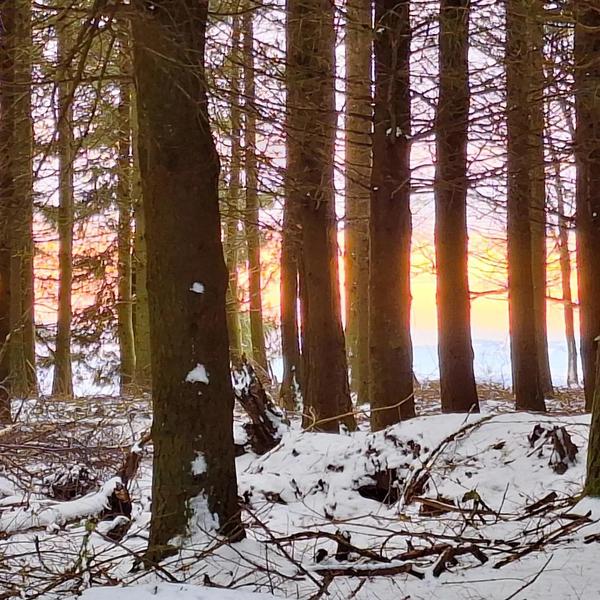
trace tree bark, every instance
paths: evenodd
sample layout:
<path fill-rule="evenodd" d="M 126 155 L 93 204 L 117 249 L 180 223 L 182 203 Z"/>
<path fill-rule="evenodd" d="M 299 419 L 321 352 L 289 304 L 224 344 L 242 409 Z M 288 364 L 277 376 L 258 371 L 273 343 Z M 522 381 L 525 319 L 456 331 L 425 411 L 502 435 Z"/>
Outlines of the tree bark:
<path fill-rule="evenodd" d="M 544 61 L 544 8 L 541 0 L 531 0 L 531 25 L 529 61 L 531 70 L 529 103 L 530 109 L 531 138 L 530 145 L 532 168 L 530 175 L 531 181 L 531 223 L 532 245 L 532 271 L 534 291 L 534 312 L 539 368 L 542 391 L 547 398 L 553 396 L 553 389 L 548 350 L 547 321 L 547 262 L 546 239 L 546 194 L 544 130 L 545 126 L 544 101 L 545 76 L 543 67 Z"/>
<path fill-rule="evenodd" d="M 600 497 L 600 384 L 600 373 L 596 372 L 595 385 L 592 407 L 592 414 L 589 435 L 588 449 L 586 471 L 586 480 L 584 488 L 584 493 L 589 496 Z M 600 356 L 596 356 L 596 366 L 600 365 Z"/>
<path fill-rule="evenodd" d="M 286 70 L 286 120 L 285 124 L 286 166 L 284 180 L 285 191 L 282 233 L 282 245 L 280 259 L 280 298 L 283 374 L 280 395 L 281 405 L 290 410 L 294 410 L 304 387 L 302 377 L 303 362 L 301 357 L 298 315 L 299 287 L 299 265 L 302 233 L 299 212 L 301 199 L 296 188 L 296 182 L 301 176 L 301 162 L 302 149 L 299 142 L 297 116 L 298 92 L 296 84 L 296 74 L 289 66 Z M 294 29 L 299 25 L 290 18 L 289 0 L 286 6 L 286 57 L 292 57 Z"/>
<path fill-rule="evenodd" d="M 576 119 L 575 154 L 577 171 L 576 198 L 577 263 L 580 312 L 580 325 L 581 353 L 586 406 L 586 410 L 591 410 L 594 398 L 596 369 L 596 339 L 600 332 L 600 275 L 598 271 L 598 260 L 600 250 L 600 157 L 600 0 L 585 0 L 574 3 L 576 20 L 575 31 L 575 73 Z"/>
<path fill-rule="evenodd" d="M 230 357 L 233 365 L 240 365 L 242 357 L 242 337 L 240 323 L 238 291 L 238 277 L 240 234 L 239 228 L 240 222 L 240 196 L 241 146 L 240 81 L 241 82 L 240 63 L 241 17 L 237 14 L 233 19 L 232 31 L 231 78 L 232 83 L 230 107 L 231 131 L 231 156 L 228 191 L 228 204 L 225 218 L 226 228 L 225 247 L 226 263 L 229 274 L 229 283 L 227 293 L 227 314 L 229 338 Z"/>
<path fill-rule="evenodd" d="M 11 386 L 14 395 L 25 396 L 35 393 L 37 386 L 35 361 L 34 330 L 33 215 L 33 126 L 31 114 L 32 48 L 31 0 L 15 0 L 7 38 L 13 63 L 13 79 L 10 83 L 11 143 L 11 173 L 13 184 L 13 191 L 10 209 L 10 245 L 11 249 L 10 270 L 10 342 Z"/>
<path fill-rule="evenodd" d="M 286 193 L 284 204 L 284 211 L 282 235 L 282 245 L 280 263 L 280 298 L 283 374 L 280 392 L 280 399 L 282 406 L 289 410 L 295 410 L 297 400 L 302 391 L 302 364 L 300 350 L 297 308 L 299 291 L 298 284 L 298 257 L 300 245 L 300 230 L 298 220 L 298 204 L 290 187 L 290 166 L 295 163 L 289 158 L 294 151 L 294 143 L 288 134 L 287 146 Z"/>
<path fill-rule="evenodd" d="M 435 232 L 437 284 L 438 342 L 442 412 L 467 412 L 479 409 L 473 366 L 474 356 L 472 345 L 470 322 L 470 297 L 468 276 L 467 193 L 467 153 L 469 106 L 470 102 L 468 57 L 470 0 L 442 0 L 440 8 L 440 33 L 439 37 L 440 87 L 436 119 Z"/>
<path fill-rule="evenodd" d="M 545 405 L 539 368 L 536 322 L 534 317 L 535 301 L 532 266 L 531 153 L 530 149 L 531 129 L 529 104 L 530 78 L 529 66 L 531 15 L 528 0 L 509 0 L 507 4 L 506 31 L 507 117 L 508 148 L 507 167 L 508 172 L 507 223 L 509 311 L 513 376 L 513 385 L 517 409 L 545 411 Z"/>
<path fill-rule="evenodd" d="M 163 0 L 149 5 L 142 0 L 133 3 L 134 74 L 136 78 L 140 142 L 140 162 L 147 232 L 154 421 L 152 435 L 154 445 L 153 496 L 148 557 L 155 560 L 165 554 L 170 540 L 201 529 L 217 529 L 232 540 L 243 536 L 237 497 L 233 435 L 233 391 L 231 386 L 225 300 L 228 277 L 223 256 L 218 200 L 219 162 L 211 132 L 208 113 L 204 64 L 208 4 L 206 0 Z"/>
<path fill-rule="evenodd" d="M 369 248 L 368 228 L 371 162 L 371 140 L 372 104 L 371 82 L 372 56 L 372 22 L 370 0 L 348 0 L 346 7 L 346 34 L 345 43 L 346 65 L 345 166 L 345 198 L 346 202 L 345 243 L 346 344 L 351 376 L 351 389 L 356 395 L 358 404 L 368 402 L 368 293 Z"/>
<path fill-rule="evenodd" d="M 300 295 L 302 305 L 304 400 L 305 423 L 325 431 L 338 431 L 338 415 L 349 412 L 351 407 L 343 330 L 342 326 L 338 276 L 333 163 L 336 123 L 335 98 L 335 53 L 334 7 L 328 0 L 288 0 L 288 80 L 290 120 L 288 125 L 297 145 L 296 150 L 288 159 L 297 162 L 287 166 L 295 177 L 292 183 L 295 197 L 299 207 L 299 219 L 302 230 L 299 271 L 301 280 Z M 352 428 L 354 419 L 349 416 L 343 420 Z"/>
<path fill-rule="evenodd" d="M 9 387 L 10 373 L 8 338 L 10 331 L 10 264 L 9 209 L 12 196 L 11 157 L 10 147 L 11 139 L 11 115 L 10 108 L 11 96 L 6 85 L 0 87 L 0 423 L 9 423 L 11 419 L 11 400 Z M 0 6 L 0 80 L 6 82 L 12 81 L 13 65 L 7 38 L 12 8 L 7 2 Z"/>
<path fill-rule="evenodd" d="M 132 201 L 134 213 L 135 228 L 134 239 L 134 266 L 135 280 L 134 329 L 135 357 L 135 380 L 137 385 L 147 389 L 151 387 L 150 317 L 147 284 L 147 258 L 145 217 L 142 193 L 139 160 L 138 135 L 138 122 L 135 91 L 132 91 L 131 106 L 131 113 L 132 179 Z"/>
<path fill-rule="evenodd" d="M 244 112 L 245 120 L 244 140 L 245 144 L 246 201 L 245 212 L 245 224 L 248 258 L 250 326 L 253 359 L 268 373 L 263 323 L 260 244 L 258 186 L 258 167 L 256 151 L 256 91 L 255 93 L 253 13 L 248 11 L 243 14 L 244 82 L 245 108 Z"/>
<path fill-rule="evenodd" d="M 555 161 L 555 174 L 557 201 L 558 223 L 558 245 L 564 320 L 567 349 L 568 368 L 567 373 L 567 385 L 570 387 L 579 385 L 577 357 L 577 350 L 574 321 L 574 305 L 571 287 L 571 259 L 569 245 L 569 227 L 565 212 L 564 192 L 559 163 Z"/>
<path fill-rule="evenodd" d="M 369 231 L 370 241 L 369 308 L 369 387 L 371 402 L 371 428 L 377 430 L 414 415 L 412 352 L 410 333 L 410 256 L 411 234 L 410 191 L 410 146 L 409 137 L 411 133 L 409 68 L 410 54 L 410 3 L 406 0 L 375 0 L 375 93 L 372 182 Z"/>
<path fill-rule="evenodd" d="M 59 272 L 57 325 L 54 374 L 51 393 L 56 396 L 69 397 L 73 396 L 71 353 L 72 293 L 73 265 L 74 178 L 75 145 L 73 131 L 73 117 L 72 102 L 74 93 L 70 70 L 70 33 L 67 22 L 69 16 L 63 11 L 58 17 L 56 26 L 57 46 L 57 82 L 58 102 L 57 111 L 59 196 L 58 219 L 59 253 Z"/>
<path fill-rule="evenodd" d="M 117 188 L 116 192 L 118 215 L 117 238 L 117 269 L 118 287 L 117 310 L 117 325 L 120 356 L 120 384 L 121 394 L 130 391 L 135 380 L 136 366 L 136 359 L 133 320 L 132 267 L 133 234 L 132 227 L 132 173 L 131 150 L 131 87 L 129 81 L 125 79 L 119 83 L 119 94 L 118 117 L 119 121 L 117 171 Z M 130 73 L 128 50 L 121 47 L 122 73 L 126 77 Z"/>

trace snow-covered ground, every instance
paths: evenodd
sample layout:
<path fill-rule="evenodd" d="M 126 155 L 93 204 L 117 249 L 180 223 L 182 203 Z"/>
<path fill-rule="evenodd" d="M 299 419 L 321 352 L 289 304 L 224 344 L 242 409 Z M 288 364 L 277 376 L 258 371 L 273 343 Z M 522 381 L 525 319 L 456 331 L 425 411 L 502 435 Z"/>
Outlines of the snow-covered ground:
<path fill-rule="evenodd" d="M 111 587 L 103 588 L 92 588 L 85 591 L 81 596 L 81 600 L 114 600 L 122 595 L 127 596 L 127 600 L 258 600 L 273 600 L 275 596 L 241 591 L 231 591 L 220 589 L 215 589 L 203 586 L 180 584 L 159 583 L 155 584 L 139 585 L 134 587 L 120 588 Z"/>
<path fill-rule="evenodd" d="M 22 412 L 22 426 L 0 434 L 0 596 L 50 599 L 83 596 L 84 600 L 151 600 L 249 600 L 279 597 L 306 599 L 487 599 L 494 600 L 591 599 L 600 597 L 598 554 L 600 501 L 579 498 L 583 484 L 589 416 L 561 412 L 557 402 L 549 415 L 514 413 L 502 402 L 485 402 L 481 415 L 431 415 L 420 417 L 375 434 L 361 431 L 348 435 L 306 433 L 292 426 L 275 449 L 260 458 L 248 452 L 238 458 L 239 494 L 244 506 L 247 537 L 242 542 L 226 546 L 210 532 L 195 532 L 178 555 L 165 560 L 157 570 L 145 571 L 138 564 L 147 542 L 151 485 L 151 448 L 146 449 L 138 474 L 129 489 L 133 503 L 130 527 L 119 541 L 109 539 L 111 522 L 74 518 L 84 513 L 83 504 L 100 500 L 126 451 L 147 429 L 151 420 L 146 400 L 133 402 L 99 399 L 78 404 L 29 404 Z M 48 498 L 48 476 L 79 464 L 89 464 L 97 481 L 87 498 L 61 502 Z M 579 449 L 573 461 L 559 456 L 567 435 Z"/>

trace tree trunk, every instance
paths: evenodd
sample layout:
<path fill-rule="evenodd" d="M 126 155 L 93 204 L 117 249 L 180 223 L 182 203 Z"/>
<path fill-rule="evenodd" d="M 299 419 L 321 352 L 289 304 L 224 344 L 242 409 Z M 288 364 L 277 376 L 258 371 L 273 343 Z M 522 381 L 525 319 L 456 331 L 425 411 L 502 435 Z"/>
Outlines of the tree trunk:
<path fill-rule="evenodd" d="M 229 283 L 227 293 L 227 314 L 229 338 L 230 357 L 233 365 L 240 365 L 242 357 L 242 337 L 240 324 L 238 290 L 238 277 L 240 234 L 239 228 L 240 220 L 240 190 L 241 150 L 240 79 L 240 61 L 241 17 L 237 15 L 233 17 L 232 33 L 231 78 L 232 83 L 230 107 L 231 131 L 231 157 L 229 178 L 227 211 L 225 219 L 226 227 L 226 243 L 225 247 L 226 263 L 229 274 Z"/>
<path fill-rule="evenodd" d="M 11 115 L 10 108 L 11 96 L 6 86 L 0 86 L 0 423 L 9 423 L 11 419 L 11 402 L 9 386 L 10 376 L 8 337 L 10 330 L 10 268 L 9 225 L 9 207 L 12 196 L 12 182 L 10 165 L 11 159 L 10 147 L 11 139 Z M 11 16 L 12 6 L 5 3 L 0 6 L 0 81 L 8 82 L 12 80 L 13 65 L 7 37 Z"/>
<path fill-rule="evenodd" d="M 120 385 L 121 393 L 129 392 L 135 379 L 136 362 L 133 319 L 132 272 L 132 245 L 133 241 L 132 222 L 132 174 L 131 151 L 131 86 L 127 80 L 121 80 L 119 87 L 118 117 L 119 121 L 117 171 L 117 189 L 116 193 L 118 213 L 117 246 L 118 259 L 117 264 L 118 291 L 117 306 L 117 325 L 120 356 Z M 121 49 L 123 67 L 122 74 L 126 76 L 130 71 L 127 47 Z"/>
<path fill-rule="evenodd" d="M 204 65 L 208 4 L 206 0 L 168 0 L 149 6 L 142 0 L 135 0 L 133 21 L 134 63 L 138 105 L 141 173 L 146 220 L 152 357 L 154 465 L 149 557 L 154 560 L 164 555 L 170 541 L 179 536 L 214 528 L 233 540 L 243 535 L 237 498 L 233 435 L 233 393 L 230 376 L 225 298 L 228 278 L 223 256 L 218 200 L 219 163 L 209 123 Z"/>
<path fill-rule="evenodd" d="M 571 260 L 569 246 L 569 227 L 565 212 L 564 191 L 560 170 L 560 163 L 556 160 L 554 164 L 557 200 L 558 224 L 558 245 L 564 319 L 567 348 L 568 369 L 567 374 L 567 385 L 570 387 L 579 385 L 577 357 L 577 349 L 574 322 L 574 306 L 571 287 Z"/>
<path fill-rule="evenodd" d="M 293 182 L 294 198 L 298 202 L 302 239 L 299 271 L 301 279 L 300 294 L 302 304 L 304 400 L 305 423 L 325 431 L 338 431 L 338 415 L 351 411 L 344 338 L 342 326 L 338 276 L 333 163 L 336 122 L 334 94 L 335 72 L 335 54 L 334 6 L 326 0 L 288 0 L 288 70 L 290 119 L 288 125 L 297 148 L 289 158 L 297 162 L 288 166 L 295 177 Z M 343 421 L 353 427 L 353 417 Z"/>
<path fill-rule="evenodd" d="M 288 67 L 286 71 L 286 121 L 285 125 L 286 163 L 284 183 L 285 193 L 282 232 L 282 245 L 280 259 L 280 298 L 283 375 L 280 393 L 280 399 L 283 406 L 290 410 L 296 409 L 296 403 L 303 390 L 303 380 L 302 376 L 303 362 L 301 358 L 298 315 L 299 285 L 299 266 L 302 235 L 299 212 L 301 199 L 296 188 L 296 183 L 301 177 L 301 161 L 302 149 L 299 142 L 297 117 L 298 93 L 294 71 Z M 290 19 L 289 0 L 286 12 L 286 56 L 290 58 L 293 50 L 292 37 L 298 24 Z"/>
<path fill-rule="evenodd" d="M 10 103 L 12 136 L 11 143 L 13 192 L 10 213 L 11 230 L 10 235 L 11 258 L 10 263 L 10 345 L 11 387 L 14 395 L 23 396 L 35 393 L 37 386 L 35 363 L 34 330 L 33 218 L 33 127 L 31 113 L 32 50 L 31 0 L 14 0 L 14 5 L 8 39 L 14 67 L 12 84 L 10 88 Z"/>
<path fill-rule="evenodd" d="M 359 405 L 368 401 L 368 254 L 369 250 L 368 227 L 371 162 L 371 146 L 372 96 L 371 90 L 372 42 L 371 4 L 369 0 L 348 0 L 346 7 L 346 37 L 345 42 L 346 64 L 345 167 L 345 193 L 346 207 L 345 242 L 346 344 L 351 376 L 351 389 L 356 394 Z"/>
<path fill-rule="evenodd" d="M 468 276 L 467 195 L 467 152 L 469 105 L 468 37 L 470 0 L 442 0 L 440 10 L 440 89 L 436 119 L 435 232 L 437 283 L 438 343 L 442 412 L 467 412 L 479 409 L 473 366 L 474 355 L 472 345 L 470 322 L 470 297 Z"/>
<path fill-rule="evenodd" d="M 256 117 L 255 94 L 253 12 L 246 11 L 243 17 L 244 78 L 245 114 L 245 157 L 246 191 L 245 224 L 248 258 L 250 326 L 252 349 L 252 355 L 255 362 L 268 372 L 263 325 L 261 269 L 259 219 L 258 182 L 258 168 L 256 152 Z"/>
<path fill-rule="evenodd" d="M 544 109 L 544 96 L 545 78 L 543 66 L 544 62 L 544 40 L 543 3 L 539 0 L 529 0 L 532 13 L 530 41 L 531 49 L 529 53 L 531 74 L 530 79 L 531 88 L 529 98 L 531 135 L 530 144 L 532 167 L 530 174 L 531 184 L 531 224 L 532 246 L 532 271 L 534 291 L 534 312 L 539 369 L 542 391 L 547 398 L 553 395 L 553 389 L 548 350 L 547 327 L 547 306 L 546 207 L 544 133 L 545 124 Z"/>
<path fill-rule="evenodd" d="M 575 69 L 576 121 L 575 152 L 577 171 L 576 208 L 577 256 L 580 317 L 581 353 L 586 404 L 586 410 L 591 410 L 594 396 L 596 368 L 596 339 L 600 332 L 600 276 L 598 270 L 598 258 L 600 254 L 600 149 L 600 43 L 598 32 L 600 25 L 600 0 L 574 3 L 576 20 L 575 33 Z"/>
<path fill-rule="evenodd" d="M 592 415 L 589 434 L 586 480 L 584 488 L 584 493 L 589 496 L 600 497 L 600 384 L 600 374 L 598 371 L 595 378 L 596 386 L 594 393 L 592 407 Z M 600 356 L 596 356 L 596 366 L 600 365 Z"/>
<path fill-rule="evenodd" d="M 132 91 L 131 104 L 132 185 L 132 201 L 135 223 L 134 252 L 135 294 L 134 316 L 135 370 L 135 380 L 137 385 L 147 389 L 151 387 L 150 323 L 147 284 L 147 257 L 145 217 L 142 194 L 138 142 L 138 123 L 135 92 Z"/>
<path fill-rule="evenodd" d="M 406 0 L 375 0 L 375 93 L 372 185 L 370 209 L 369 342 L 370 349 L 369 362 L 370 372 L 371 424 L 372 430 L 378 430 L 414 415 L 412 352 L 410 333 L 410 256 L 411 234 L 410 191 L 410 146 L 409 137 L 411 133 L 409 68 L 410 52 L 410 3 Z"/>
<path fill-rule="evenodd" d="M 530 145 L 531 133 L 529 105 L 530 77 L 528 54 L 531 50 L 530 41 L 531 17 L 528 0 L 509 0 L 507 6 L 506 24 L 507 122 L 508 147 L 507 167 L 508 173 L 507 222 L 509 311 L 513 376 L 513 385 L 517 409 L 545 411 L 544 397 L 540 379 L 536 326 L 534 315 L 535 302 L 532 266 L 532 262 L 531 159 Z"/>
<path fill-rule="evenodd" d="M 298 221 L 298 205 L 289 186 L 291 160 L 290 156 L 294 149 L 294 142 L 290 140 L 292 134 L 288 135 L 287 148 L 286 191 L 282 235 L 282 245 L 280 263 L 280 298 L 283 374 L 280 395 L 281 404 L 288 410 L 295 410 L 297 400 L 302 390 L 302 364 L 300 350 L 297 308 L 299 291 L 298 284 L 298 260 L 301 234 Z"/>
<path fill-rule="evenodd" d="M 57 109 L 59 194 L 58 221 L 59 251 L 59 277 L 55 363 L 52 387 L 52 394 L 57 396 L 72 397 L 73 391 L 71 352 L 73 253 L 74 187 L 73 175 L 75 155 L 72 102 L 74 93 L 70 70 L 70 32 L 67 24 L 68 16 L 63 12 L 58 17 L 56 26 L 57 46 L 57 77 L 58 105 Z"/>

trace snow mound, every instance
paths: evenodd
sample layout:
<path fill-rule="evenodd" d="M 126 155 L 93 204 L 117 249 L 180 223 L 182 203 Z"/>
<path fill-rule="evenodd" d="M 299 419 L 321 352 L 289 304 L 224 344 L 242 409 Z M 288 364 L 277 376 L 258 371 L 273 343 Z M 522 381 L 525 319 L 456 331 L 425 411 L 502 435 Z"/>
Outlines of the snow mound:
<path fill-rule="evenodd" d="M 239 476 L 240 492 L 246 501 L 257 507 L 264 501 L 297 506 L 301 516 L 298 525 L 324 518 L 341 519 L 388 511 L 396 514 L 410 498 L 406 498 L 407 488 L 412 485 L 411 496 L 421 498 L 444 498 L 458 504 L 478 496 L 491 510 L 519 511 L 530 502 L 552 492 L 570 496 L 582 486 L 585 453 L 580 452 L 574 464 L 559 476 L 550 464 L 554 449 L 543 440 L 531 447 L 529 437 L 536 424 L 549 428 L 558 423 L 557 417 L 520 413 L 489 416 L 440 415 L 415 419 L 373 434 L 358 432 L 346 436 L 304 432 L 287 432 L 279 446 L 266 455 L 251 462 Z M 578 447 L 584 446 L 587 436 L 588 416 L 565 417 L 560 420 Z M 386 476 L 389 480 L 389 492 L 378 497 L 369 490 Z"/>

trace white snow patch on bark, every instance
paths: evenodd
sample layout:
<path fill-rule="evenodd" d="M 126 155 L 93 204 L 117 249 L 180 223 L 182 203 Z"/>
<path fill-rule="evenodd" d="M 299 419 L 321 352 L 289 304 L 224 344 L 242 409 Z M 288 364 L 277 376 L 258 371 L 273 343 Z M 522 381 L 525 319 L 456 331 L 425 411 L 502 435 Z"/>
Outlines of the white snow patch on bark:
<path fill-rule="evenodd" d="M 200 282 L 194 282 L 191 287 L 190 290 L 191 291 L 198 294 L 203 294 L 205 290 L 205 289 L 204 285 Z"/>
<path fill-rule="evenodd" d="M 206 472 L 207 468 L 207 464 L 203 452 L 196 452 L 196 456 L 192 462 L 191 466 L 193 475 L 201 475 Z"/>
<path fill-rule="evenodd" d="M 204 364 L 198 363 L 195 368 L 190 371 L 187 375 L 185 381 L 191 383 L 200 383 L 209 384 L 209 376 Z"/>
<path fill-rule="evenodd" d="M 218 516 L 210 511 L 205 493 L 202 493 L 188 501 L 189 515 L 188 525 L 190 534 L 194 535 L 198 532 L 204 533 L 219 530 L 219 521 Z"/>

